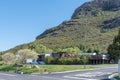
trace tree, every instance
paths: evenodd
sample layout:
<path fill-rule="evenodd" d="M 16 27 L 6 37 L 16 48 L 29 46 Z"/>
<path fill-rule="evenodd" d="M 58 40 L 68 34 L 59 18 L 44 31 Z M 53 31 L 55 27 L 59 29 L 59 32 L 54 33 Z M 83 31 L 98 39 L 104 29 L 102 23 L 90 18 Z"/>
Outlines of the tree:
<path fill-rule="evenodd" d="M 76 54 L 83 52 L 77 47 L 69 47 L 71 48 L 67 48 L 63 49 L 63 52 L 71 52 L 78 53 Z"/>
<path fill-rule="evenodd" d="M 35 43 L 34 44 L 30 44 L 28 45 L 28 49 L 34 50 L 38 53 L 39 53 L 52 52 L 52 50 L 43 45 L 38 43 L 39 44 Z"/>
<path fill-rule="evenodd" d="M 87 53 L 92 53 L 93 51 L 90 47 L 87 51 Z"/>
<path fill-rule="evenodd" d="M 22 49 L 24 50 L 19 50 L 17 53 L 18 57 L 17 61 L 18 59 L 18 62 L 23 64 L 26 63 L 27 58 L 28 59 L 33 59 L 34 61 L 37 57 L 37 53 L 34 51 L 27 49 Z"/>
<path fill-rule="evenodd" d="M 82 60 L 82 61 L 84 64 L 84 68 L 86 68 L 86 63 L 88 62 L 89 58 L 87 55 L 83 55 Z"/>
<path fill-rule="evenodd" d="M 100 51 L 98 49 L 94 49 L 93 53 L 94 52 L 97 53 L 98 55 Z"/>
<path fill-rule="evenodd" d="M 46 64 L 52 64 L 54 60 L 54 58 L 52 57 L 45 57 L 45 60 L 44 60 Z"/>
<path fill-rule="evenodd" d="M 81 44 L 77 47 L 81 50 L 84 51 L 85 51 L 85 46 Z"/>
<path fill-rule="evenodd" d="M 115 60 L 117 62 L 119 58 L 120 60 L 120 30 L 119 28 L 119 32 L 117 36 L 115 36 L 115 37 L 112 44 L 109 45 L 108 49 L 108 53 L 109 53 L 111 58 Z"/>
<path fill-rule="evenodd" d="M 0 54 L 0 61 L 2 61 L 2 51 Z"/>
<path fill-rule="evenodd" d="M 12 53 L 6 53 L 2 55 L 2 60 L 3 60 L 5 64 L 14 64 L 16 60 L 15 59 L 15 55 Z"/>

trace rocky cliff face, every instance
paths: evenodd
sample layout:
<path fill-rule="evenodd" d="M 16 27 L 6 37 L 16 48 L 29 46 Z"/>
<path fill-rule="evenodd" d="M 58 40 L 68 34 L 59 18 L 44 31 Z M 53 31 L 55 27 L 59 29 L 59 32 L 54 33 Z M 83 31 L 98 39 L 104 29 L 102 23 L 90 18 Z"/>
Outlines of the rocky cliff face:
<path fill-rule="evenodd" d="M 114 18 L 110 20 L 104 21 L 102 25 L 99 27 L 102 27 L 102 29 L 110 29 L 115 28 L 119 26 L 120 26 L 120 17 L 116 17 L 118 18 Z"/>
<path fill-rule="evenodd" d="M 120 0 L 92 0 L 91 2 L 87 2 L 85 3 L 81 6 L 77 8 L 72 16 L 72 19 L 77 18 L 79 18 L 86 15 L 90 15 L 94 16 L 101 15 L 104 13 L 101 11 L 116 11 L 120 10 Z"/>

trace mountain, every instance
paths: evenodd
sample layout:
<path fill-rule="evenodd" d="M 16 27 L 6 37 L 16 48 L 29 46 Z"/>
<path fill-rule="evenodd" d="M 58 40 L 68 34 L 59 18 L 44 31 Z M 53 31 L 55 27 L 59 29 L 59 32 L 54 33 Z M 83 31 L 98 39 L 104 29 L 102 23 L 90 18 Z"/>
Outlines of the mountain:
<path fill-rule="evenodd" d="M 81 16 L 81 14 L 88 15 L 88 14 L 91 15 L 96 16 L 100 14 L 104 14 L 100 11 L 102 10 L 103 11 L 116 11 L 120 10 L 120 0 L 92 0 L 91 2 L 87 2 L 85 3 L 81 6 L 76 9 L 72 17 L 72 18 L 76 18 Z"/>
<path fill-rule="evenodd" d="M 120 0 L 93 0 L 89 2 L 87 2 L 85 3 L 76 9 L 71 18 L 69 21 L 64 21 L 60 24 L 57 26 L 47 30 L 41 34 L 37 36 L 35 41 L 31 43 L 24 45 L 27 46 L 30 44 L 41 44 L 49 48 L 54 50 L 56 48 L 76 47 L 79 47 L 84 46 L 86 50 L 90 48 L 95 49 L 101 50 L 100 51 L 101 53 L 106 52 L 108 45 L 112 43 L 113 40 L 115 35 L 117 35 L 118 29 L 119 27 L 120 29 Z M 19 46 L 17 47 L 10 50 L 17 50 L 21 47 Z M 24 46 L 23 44 L 22 46 Z"/>

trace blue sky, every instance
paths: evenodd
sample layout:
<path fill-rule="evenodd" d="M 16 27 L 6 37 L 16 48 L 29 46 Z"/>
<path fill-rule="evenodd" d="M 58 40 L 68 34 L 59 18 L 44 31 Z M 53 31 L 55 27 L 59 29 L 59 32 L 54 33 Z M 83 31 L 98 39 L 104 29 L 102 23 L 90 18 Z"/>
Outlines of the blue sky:
<path fill-rule="evenodd" d="M 18 45 L 31 42 L 35 40 L 36 36 L 37 36 L 43 32 L 45 31 L 45 30 L 58 25 L 62 22 L 70 19 L 75 9 L 85 2 L 89 1 L 91 0 L 0 0 L 0 35 L 0 51 L 3 51 L 14 47 Z"/>

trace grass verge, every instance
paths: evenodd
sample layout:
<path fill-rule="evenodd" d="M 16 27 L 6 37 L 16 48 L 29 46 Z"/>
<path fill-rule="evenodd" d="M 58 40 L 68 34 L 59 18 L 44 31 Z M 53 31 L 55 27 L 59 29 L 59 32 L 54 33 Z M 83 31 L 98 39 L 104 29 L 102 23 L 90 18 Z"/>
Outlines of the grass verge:
<path fill-rule="evenodd" d="M 13 65 L 8 65 L 2 64 L 4 65 L 0 65 L 0 71 L 15 72 L 23 72 L 25 74 L 40 73 L 42 74 L 43 73 L 46 71 L 49 72 L 60 72 L 67 71 L 76 70 L 80 70 L 93 69 L 93 67 L 88 66 L 87 65 L 85 69 L 84 66 L 74 65 L 25 65 L 22 67 L 16 67 Z"/>

